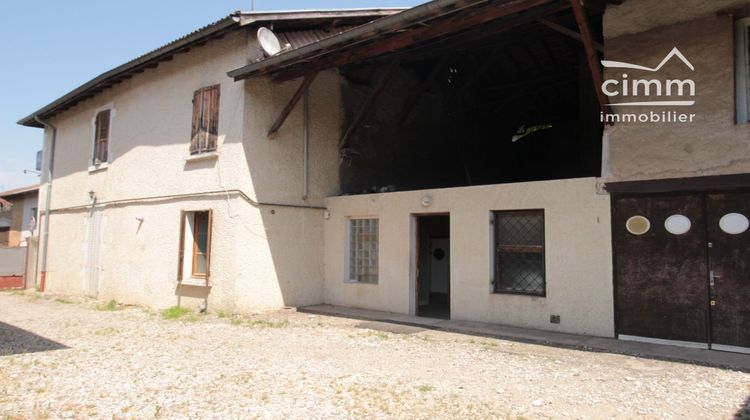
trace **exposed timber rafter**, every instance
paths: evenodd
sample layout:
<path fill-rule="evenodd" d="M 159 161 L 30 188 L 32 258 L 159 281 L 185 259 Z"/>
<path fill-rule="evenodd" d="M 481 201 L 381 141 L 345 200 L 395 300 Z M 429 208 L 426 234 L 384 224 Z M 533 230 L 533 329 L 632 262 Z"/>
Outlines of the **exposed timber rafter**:
<path fill-rule="evenodd" d="M 601 111 L 605 114 L 607 111 L 608 101 L 601 89 L 603 82 L 603 77 L 602 70 L 599 64 L 599 59 L 598 54 L 594 47 L 592 37 L 585 12 L 579 0 L 570 0 L 570 2 L 575 18 L 579 28 L 581 38 L 584 45 L 587 60 L 591 74 Z"/>
<path fill-rule="evenodd" d="M 556 23 L 543 18 L 538 20 L 538 22 L 546 27 L 569 37 L 583 43 L 583 39 L 580 34 L 574 31 Z M 595 49 L 600 52 L 604 53 L 604 46 L 600 43 L 592 40 L 592 44 Z"/>
<path fill-rule="evenodd" d="M 301 84 L 295 93 L 279 115 L 267 133 L 268 138 L 273 138 L 282 126 L 296 105 L 308 89 L 318 74 L 316 71 L 305 76 Z"/>

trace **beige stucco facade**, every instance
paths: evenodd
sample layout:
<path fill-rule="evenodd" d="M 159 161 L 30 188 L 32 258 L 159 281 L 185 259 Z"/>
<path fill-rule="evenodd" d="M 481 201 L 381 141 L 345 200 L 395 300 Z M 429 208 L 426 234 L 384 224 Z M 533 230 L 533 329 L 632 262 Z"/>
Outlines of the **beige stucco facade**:
<path fill-rule="evenodd" d="M 450 217 L 450 283 L 451 319 L 480 321 L 609 337 L 613 334 L 613 315 L 609 196 L 597 193 L 595 178 L 577 179 L 402 192 L 329 198 L 327 204 L 331 217 L 325 223 L 325 301 L 332 304 L 382 310 L 406 314 L 415 314 L 415 236 L 414 215 L 447 213 Z M 492 293 L 493 257 L 491 214 L 492 210 L 520 210 L 544 209 L 545 233 L 546 298 Z M 346 234 L 347 218 L 369 217 L 379 219 L 379 281 L 377 285 L 345 282 Z M 561 324 L 550 324 L 550 315 L 561 315 Z M 432 203 L 428 208 L 421 205 L 424 196 L 432 197 Z"/>
<path fill-rule="evenodd" d="M 322 301 L 322 209 L 325 196 L 337 193 L 336 138 L 339 129 L 338 76 L 334 71 L 320 74 L 310 91 L 308 199 L 303 200 L 302 107 L 295 109 L 273 141 L 265 133 L 297 87 L 297 81 L 272 86 L 267 80 L 236 83 L 226 77 L 226 70 L 245 64 L 248 54 L 248 37 L 244 31 L 234 31 L 222 39 L 197 48 L 79 104 L 50 121 L 58 128 L 55 161 L 46 290 L 74 294 L 95 292 L 98 298 L 166 307 L 178 303 L 198 306 L 207 296 L 210 309 L 245 310 L 314 304 Z M 181 211 L 196 211 L 213 210 L 210 288 L 177 283 Z M 218 156 L 196 160 L 190 159 L 189 148 L 193 91 L 203 87 L 220 83 Z M 112 108 L 109 162 L 102 168 L 91 168 L 93 118 L 98 110 Z M 101 214 L 97 269 L 99 283 L 92 289 L 86 282 L 91 239 L 87 231 L 93 208 Z M 96 194 L 94 206 L 88 192 Z"/>
<path fill-rule="evenodd" d="M 734 16 L 731 11 L 747 9 L 747 2 L 739 0 L 704 1 L 696 0 L 674 0 L 668 1 L 637 0 L 624 2 L 621 6 L 609 6 L 604 16 L 605 40 L 605 59 L 639 64 L 651 67 L 656 65 L 676 46 L 695 67 L 693 72 L 676 58 L 656 73 L 635 70 L 605 69 L 605 79 L 622 80 L 622 72 L 627 73 L 630 79 L 680 80 L 691 79 L 696 85 L 695 105 L 688 107 L 673 107 L 666 110 L 695 115 L 694 121 L 685 123 L 620 123 L 605 130 L 604 178 L 608 181 L 636 180 L 732 174 L 750 172 L 750 127 L 746 124 L 735 124 L 735 99 Z M 661 111 L 666 108 L 645 107 L 613 107 L 617 113 Z M 669 98 L 646 98 L 639 96 L 628 100 L 666 100 Z M 616 98 L 610 102 L 624 101 L 626 98 Z"/>

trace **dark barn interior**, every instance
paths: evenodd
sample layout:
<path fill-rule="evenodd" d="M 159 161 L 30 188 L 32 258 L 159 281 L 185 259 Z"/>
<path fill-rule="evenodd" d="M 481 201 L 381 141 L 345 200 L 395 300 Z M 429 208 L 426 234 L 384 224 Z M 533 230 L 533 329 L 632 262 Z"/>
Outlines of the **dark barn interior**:
<path fill-rule="evenodd" d="M 607 98 L 601 91 L 602 16 L 608 3 L 620 3 L 624 0 L 437 0 L 358 26 L 329 26 L 282 32 L 292 50 L 228 72 L 235 80 L 268 75 L 277 83 L 303 77 L 301 84 L 268 133 L 273 136 L 320 71 L 337 68 L 342 76 L 343 126 L 339 142 L 341 191 L 345 194 L 394 191 L 600 176 L 602 127 L 599 112 L 606 109 Z"/>
<path fill-rule="evenodd" d="M 366 62 L 346 65 L 341 68 L 346 131 L 341 142 L 341 179 L 343 194 L 354 194 L 380 191 L 407 190 L 570 178 L 600 175 L 602 126 L 599 122 L 599 106 L 582 42 L 569 34 L 576 33 L 576 20 L 568 9 L 508 30 L 504 20 L 493 21 L 481 27 L 443 37 L 437 41 L 388 54 Z M 597 39 L 601 39 L 601 14 L 587 18 Z"/>

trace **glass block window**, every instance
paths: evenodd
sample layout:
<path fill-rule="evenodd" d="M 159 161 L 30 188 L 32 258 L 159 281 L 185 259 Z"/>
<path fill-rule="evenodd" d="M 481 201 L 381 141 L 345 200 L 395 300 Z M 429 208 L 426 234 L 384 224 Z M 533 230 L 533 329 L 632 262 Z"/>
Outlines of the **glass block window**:
<path fill-rule="evenodd" d="M 538 296 L 545 296 L 546 290 L 545 276 L 544 235 L 544 210 L 524 210 L 522 211 L 500 211 L 494 212 L 495 259 L 495 269 L 494 292 L 499 293 L 508 293 Z"/>
<path fill-rule="evenodd" d="M 379 225 L 377 219 L 350 219 L 349 222 L 348 248 L 349 252 L 348 271 L 348 279 L 353 282 L 372 283 L 378 283 L 378 237 L 379 233 L 378 229 Z"/>

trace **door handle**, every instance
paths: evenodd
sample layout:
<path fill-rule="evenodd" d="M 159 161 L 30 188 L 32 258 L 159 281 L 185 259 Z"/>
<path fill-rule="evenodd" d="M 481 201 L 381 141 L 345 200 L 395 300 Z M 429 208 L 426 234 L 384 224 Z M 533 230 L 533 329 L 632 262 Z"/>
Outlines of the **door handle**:
<path fill-rule="evenodd" d="M 710 270 L 709 275 L 709 282 L 711 287 L 714 287 L 715 283 L 715 279 L 719 278 L 722 276 L 715 274 L 714 270 Z"/>

